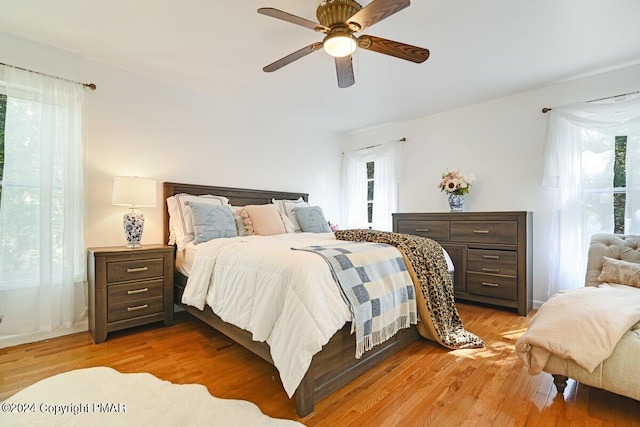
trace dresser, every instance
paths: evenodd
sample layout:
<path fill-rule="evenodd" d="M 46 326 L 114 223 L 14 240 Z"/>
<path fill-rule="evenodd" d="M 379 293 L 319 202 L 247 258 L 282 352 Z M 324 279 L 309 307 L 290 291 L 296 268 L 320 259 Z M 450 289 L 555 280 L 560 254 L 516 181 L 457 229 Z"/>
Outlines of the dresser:
<path fill-rule="evenodd" d="M 393 231 L 408 234 L 431 238 L 439 243 L 447 250 L 454 264 L 454 289 L 456 299 L 479 302 L 516 309 L 520 315 L 526 316 L 532 307 L 532 212 L 517 211 L 513 212 L 466 212 L 444 213 L 393 213 Z"/>
<path fill-rule="evenodd" d="M 140 248 L 130 249 L 119 247 L 89 248 L 88 253 L 89 308 L 89 331 L 96 344 L 106 341 L 107 333 L 154 322 L 163 321 L 166 326 L 173 325 L 173 247 L 162 245 L 146 245 Z"/>

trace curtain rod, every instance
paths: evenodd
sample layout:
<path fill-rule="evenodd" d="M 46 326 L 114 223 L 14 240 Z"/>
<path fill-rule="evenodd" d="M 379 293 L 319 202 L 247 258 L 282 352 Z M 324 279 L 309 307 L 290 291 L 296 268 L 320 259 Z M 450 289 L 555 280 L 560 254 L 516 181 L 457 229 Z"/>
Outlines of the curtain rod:
<path fill-rule="evenodd" d="M 383 144 L 376 144 L 374 145 L 373 145 L 356 149 L 352 151 L 359 151 L 371 148 L 374 148 L 379 146 Z M 400 139 L 399 142 L 406 142 L 406 137 L 404 137 Z"/>
<path fill-rule="evenodd" d="M 15 68 L 21 70 L 38 74 L 58 79 L 82 85 L 82 86 L 91 90 L 96 90 L 97 86 L 93 83 L 84 83 L 64 78 L 44 73 L 13 65 L 0 62 L 0 65 L 3 65 Z"/>
<path fill-rule="evenodd" d="M 585 101 L 588 103 L 600 101 L 610 99 L 631 95 L 640 94 L 640 91 L 634 91 L 636 92 L 631 92 L 602 98 Z M 544 107 L 546 108 L 541 109 L 542 113 L 546 113 L 552 110 L 552 108 Z"/>

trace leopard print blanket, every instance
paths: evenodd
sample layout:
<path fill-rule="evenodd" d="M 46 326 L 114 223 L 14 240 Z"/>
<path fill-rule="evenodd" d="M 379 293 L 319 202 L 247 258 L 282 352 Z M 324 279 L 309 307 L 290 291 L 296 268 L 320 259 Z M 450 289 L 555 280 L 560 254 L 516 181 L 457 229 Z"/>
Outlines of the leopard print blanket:
<path fill-rule="evenodd" d="M 410 262 L 420 283 L 420 287 L 436 332 L 438 342 L 445 347 L 453 349 L 483 347 L 484 341 L 474 334 L 464 329 L 455 304 L 453 284 L 441 246 L 431 239 L 412 235 L 363 229 L 337 230 L 335 233 L 336 239 L 348 241 L 361 241 L 390 244 L 396 246 L 407 258 Z"/>

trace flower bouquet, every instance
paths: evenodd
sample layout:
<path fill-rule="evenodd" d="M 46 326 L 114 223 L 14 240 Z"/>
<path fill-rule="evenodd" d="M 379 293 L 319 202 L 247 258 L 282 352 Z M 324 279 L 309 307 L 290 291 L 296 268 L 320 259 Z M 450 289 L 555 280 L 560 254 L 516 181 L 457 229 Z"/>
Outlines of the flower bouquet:
<path fill-rule="evenodd" d="M 452 212 L 462 212 L 464 200 L 464 195 L 468 193 L 472 182 L 476 179 L 474 173 L 468 174 L 463 174 L 458 171 L 448 171 L 442 174 L 442 178 L 439 185 L 440 190 L 445 192 L 449 195 L 448 198 L 450 208 Z"/>
<path fill-rule="evenodd" d="M 468 194 L 471 183 L 475 180 L 475 176 L 473 173 L 469 174 L 463 174 L 458 171 L 448 171 L 442 174 L 442 178 L 439 187 L 440 189 L 448 194 L 461 195 Z"/>

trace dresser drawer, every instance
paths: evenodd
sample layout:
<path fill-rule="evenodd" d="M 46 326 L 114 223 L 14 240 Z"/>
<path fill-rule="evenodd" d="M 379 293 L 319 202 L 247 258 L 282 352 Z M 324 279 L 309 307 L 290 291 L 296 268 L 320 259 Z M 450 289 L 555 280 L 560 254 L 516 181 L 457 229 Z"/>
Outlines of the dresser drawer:
<path fill-rule="evenodd" d="M 398 228 L 397 232 L 400 233 L 415 235 L 429 238 L 435 240 L 449 240 L 449 221 L 436 221 L 414 220 L 402 220 L 398 222 Z"/>
<path fill-rule="evenodd" d="M 475 272 L 513 276 L 517 276 L 517 253 L 514 251 L 494 250 L 473 249 L 468 249 L 468 263 L 467 265 L 468 271 Z"/>
<path fill-rule="evenodd" d="M 510 300 L 517 300 L 517 282 L 515 277 L 502 276 L 487 274 L 468 272 L 467 275 L 467 292 L 473 294 Z"/>
<path fill-rule="evenodd" d="M 155 298 L 142 299 L 112 304 L 108 304 L 108 314 L 107 318 L 108 322 L 112 322 L 134 318 L 163 312 L 163 297 L 157 297 Z"/>
<path fill-rule="evenodd" d="M 517 245 L 517 221 L 452 221 L 450 225 L 451 241 L 474 243 Z"/>
<path fill-rule="evenodd" d="M 164 264 L 162 258 L 148 258 L 150 259 L 133 260 L 108 262 L 107 267 L 107 283 L 163 277 L 164 273 Z"/>
<path fill-rule="evenodd" d="M 158 280 L 121 284 L 108 286 L 108 305 L 119 303 L 158 297 L 163 297 L 164 285 L 164 279 L 156 279 Z"/>

